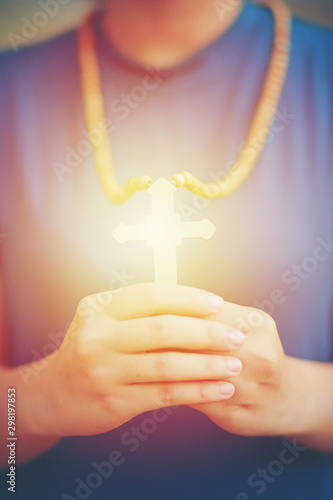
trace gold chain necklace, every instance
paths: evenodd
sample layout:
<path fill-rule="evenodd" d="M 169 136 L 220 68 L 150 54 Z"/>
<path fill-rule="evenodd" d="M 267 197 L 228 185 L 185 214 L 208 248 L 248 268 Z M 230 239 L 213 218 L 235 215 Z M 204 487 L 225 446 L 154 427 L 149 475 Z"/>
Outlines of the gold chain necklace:
<path fill-rule="evenodd" d="M 211 199 L 221 198 L 231 194 L 246 180 L 256 164 L 266 143 L 262 140 L 258 148 L 258 136 L 265 132 L 267 138 L 280 98 L 288 69 L 290 52 L 290 32 L 291 16 L 288 7 L 280 1 L 262 0 L 261 4 L 266 5 L 273 13 L 275 26 L 272 53 L 267 72 L 264 80 L 258 105 L 249 128 L 248 135 L 236 161 L 227 174 L 222 180 L 212 183 L 205 183 L 199 180 L 187 171 L 175 174 L 171 180 L 177 188 L 182 186 L 201 197 Z M 105 118 L 105 108 L 97 50 L 91 15 L 83 24 L 78 33 L 78 50 L 82 89 L 84 113 L 87 130 L 91 133 Z M 102 142 L 98 145 L 92 141 L 96 169 L 101 184 L 112 203 L 117 204 L 123 203 L 133 196 L 136 191 L 148 189 L 152 183 L 151 177 L 144 175 L 129 179 L 123 186 L 119 186 L 115 173 L 113 162 L 112 147 L 110 137 L 106 134 Z M 249 158 L 248 150 L 253 147 L 257 153 Z"/>

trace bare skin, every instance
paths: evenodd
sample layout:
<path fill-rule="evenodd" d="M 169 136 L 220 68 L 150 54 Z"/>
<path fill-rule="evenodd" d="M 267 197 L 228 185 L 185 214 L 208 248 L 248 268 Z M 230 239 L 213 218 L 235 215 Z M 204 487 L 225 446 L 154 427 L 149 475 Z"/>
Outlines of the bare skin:
<path fill-rule="evenodd" d="M 17 427 L 20 438 L 19 461 L 26 461 L 53 445 L 63 436 L 97 434 L 113 429 L 142 412 L 171 405 L 211 402 L 232 397 L 235 388 L 229 380 L 238 375 L 242 369 L 241 362 L 232 354 L 242 343 L 244 339 L 241 333 L 238 341 L 229 335 L 235 330 L 217 321 L 202 318 L 221 309 L 222 300 L 206 291 L 178 286 L 159 286 L 155 284 L 143 284 L 128 287 L 108 293 L 108 301 L 103 294 L 103 309 L 93 317 L 86 314 L 94 300 L 101 305 L 101 299 L 98 294 L 84 299 L 79 304 L 76 315 L 58 351 L 43 360 L 43 369 L 37 368 L 37 362 L 15 368 L 0 368 L 1 386 L 5 389 L 14 386 L 20 396 L 17 400 Z M 6 408 L 2 405 L 2 428 L 6 427 Z M 229 366 L 231 360 L 235 366 Z M 82 413 L 82 403 L 85 409 Z"/>
<path fill-rule="evenodd" d="M 220 312 L 210 318 L 246 331 L 246 340 L 236 354 L 242 362 L 242 372 L 232 381 L 235 388 L 235 394 L 229 401 L 192 405 L 198 410 L 203 412 L 220 427 L 235 434 L 250 436 L 283 436 L 298 442 L 308 447 L 331 453 L 333 452 L 333 363 L 325 363 L 309 361 L 286 356 L 282 347 L 275 322 L 269 315 L 260 310 L 229 303 L 225 303 Z"/>
<path fill-rule="evenodd" d="M 220 0 L 216 3 L 205 0 L 112 0 L 105 2 L 109 8 L 103 18 L 103 28 L 105 33 L 118 52 L 128 59 L 142 66 L 156 67 L 160 69 L 177 66 L 219 38 L 235 21 L 239 15 L 242 8 L 242 2 L 234 0 Z"/>

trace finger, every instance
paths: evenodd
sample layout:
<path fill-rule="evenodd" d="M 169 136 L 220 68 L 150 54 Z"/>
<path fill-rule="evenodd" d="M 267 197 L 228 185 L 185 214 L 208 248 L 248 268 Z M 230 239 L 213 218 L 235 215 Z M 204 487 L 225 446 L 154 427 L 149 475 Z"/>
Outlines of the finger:
<path fill-rule="evenodd" d="M 216 350 L 226 352 L 235 350 L 240 348 L 245 338 L 243 333 L 229 326 L 216 321 L 189 317 L 166 315 L 144 318 L 117 322 L 114 330 L 115 334 L 109 337 L 113 349 L 119 352 L 133 353 L 167 348 L 172 349 L 203 350 Z"/>
<path fill-rule="evenodd" d="M 135 383 L 158 382 L 176 381 L 215 380 L 225 379 L 236 376 L 240 373 L 242 366 L 241 361 L 237 358 L 229 356 L 175 352 L 165 352 L 163 353 L 152 353 L 128 355 L 126 354 L 121 355 L 118 368 L 120 373 L 119 380 L 123 383 Z"/>
<path fill-rule="evenodd" d="M 209 319 L 222 322 L 222 323 L 227 324 L 247 334 L 255 332 L 258 333 L 260 332 L 265 333 L 269 329 L 275 326 L 273 318 L 264 311 L 258 309 L 227 302 L 224 302 L 223 308 L 213 315 L 209 315 Z"/>
<path fill-rule="evenodd" d="M 154 283 L 146 283 L 126 287 L 110 292 L 105 292 L 86 298 L 81 301 L 81 308 L 84 308 L 84 303 L 93 297 L 100 308 L 103 308 L 103 312 L 117 319 L 123 320 L 162 314 L 170 314 L 199 317 L 218 312 L 223 304 L 223 299 L 207 291 L 194 288 L 177 285 L 169 285 Z"/>
<path fill-rule="evenodd" d="M 233 396 L 235 389 L 232 383 L 223 381 L 211 382 L 185 382 L 167 383 L 145 384 L 137 384 L 127 385 L 122 388 L 122 397 L 134 402 L 135 406 L 135 411 L 139 413 L 164 407 L 176 405 L 191 405 L 218 401 L 228 399 Z"/>

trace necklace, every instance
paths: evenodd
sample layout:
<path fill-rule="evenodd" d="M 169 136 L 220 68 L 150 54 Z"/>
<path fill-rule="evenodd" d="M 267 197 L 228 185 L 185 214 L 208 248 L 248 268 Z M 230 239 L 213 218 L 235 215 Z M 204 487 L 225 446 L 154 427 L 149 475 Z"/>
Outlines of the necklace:
<path fill-rule="evenodd" d="M 288 7 L 280 1 L 264 0 L 260 2 L 272 10 L 274 18 L 274 32 L 272 53 L 267 72 L 264 80 L 258 105 L 249 128 L 248 135 L 236 161 L 223 179 L 213 183 L 205 183 L 196 178 L 189 172 L 185 171 L 174 175 L 172 181 L 176 188 L 184 187 L 200 197 L 211 199 L 221 198 L 232 194 L 246 180 L 257 163 L 265 144 L 263 140 L 258 147 L 258 135 L 266 134 L 267 138 L 280 98 L 288 69 L 290 52 L 290 30 L 291 16 Z M 105 108 L 97 50 L 91 15 L 83 24 L 78 33 L 78 50 L 82 89 L 84 113 L 87 130 L 91 132 L 105 119 Z M 145 175 L 129 179 L 122 187 L 118 184 L 113 164 L 111 140 L 107 134 L 99 145 L 92 141 L 96 170 L 103 189 L 113 204 L 122 204 L 133 196 L 136 191 L 148 189 L 152 183 L 151 178 Z M 256 154 L 249 157 L 247 148 L 254 146 Z"/>

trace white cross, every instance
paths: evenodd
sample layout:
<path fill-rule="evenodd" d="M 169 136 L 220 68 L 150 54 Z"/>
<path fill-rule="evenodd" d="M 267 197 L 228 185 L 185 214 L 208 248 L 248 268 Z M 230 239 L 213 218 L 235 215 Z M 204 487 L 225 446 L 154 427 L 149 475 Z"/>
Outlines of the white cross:
<path fill-rule="evenodd" d="M 207 241 L 214 233 L 216 228 L 209 220 L 205 219 L 201 221 L 189 222 L 182 222 L 180 216 L 174 213 L 174 195 L 176 188 L 172 183 L 163 178 L 160 178 L 152 184 L 148 190 L 152 200 L 152 215 L 146 218 L 147 225 L 127 225 L 120 223 L 114 230 L 112 235 L 119 243 L 123 244 L 129 241 L 141 241 L 146 240 L 149 247 L 153 247 L 154 251 L 155 277 L 155 282 L 177 284 L 177 276 L 176 246 L 180 246 L 182 238 L 192 238 L 201 237 Z"/>

